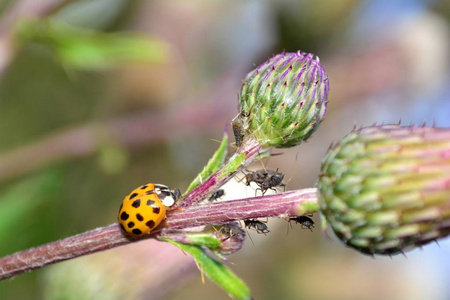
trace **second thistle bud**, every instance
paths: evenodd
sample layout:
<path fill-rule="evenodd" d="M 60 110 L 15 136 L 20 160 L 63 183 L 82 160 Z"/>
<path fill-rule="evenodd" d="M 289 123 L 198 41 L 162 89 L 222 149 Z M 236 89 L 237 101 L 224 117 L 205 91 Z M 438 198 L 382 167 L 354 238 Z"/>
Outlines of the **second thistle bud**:
<path fill-rule="evenodd" d="M 450 129 L 418 127 L 403 127 L 395 125 L 365 127 L 349 134 L 329 150 L 322 164 L 320 176 L 318 182 L 320 209 L 338 237 L 347 245 L 367 254 L 397 254 L 450 234 Z"/>
<path fill-rule="evenodd" d="M 249 73 L 244 81 L 239 97 L 240 117 L 239 121 L 242 126 L 244 138 L 250 135 L 256 138 L 261 146 L 282 148 L 295 146 L 308 139 L 318 127 L 322 120 L 326 110 L 329 87 L 328 77 L 318 58 L 314 59 L 312 54 L 299 52 L 293 53 L 285 53 L 276 55 Z"/>

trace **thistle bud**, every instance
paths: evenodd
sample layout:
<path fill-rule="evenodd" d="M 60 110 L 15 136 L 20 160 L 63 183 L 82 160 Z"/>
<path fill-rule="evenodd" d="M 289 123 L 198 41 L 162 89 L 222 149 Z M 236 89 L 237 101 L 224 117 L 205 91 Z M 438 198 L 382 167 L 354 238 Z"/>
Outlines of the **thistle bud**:
<path fill-rule="evenodd" d="M 330 149 L 322 163 L 318 184 L 320 209 L 337 236 L 347 245 L 366 254 L 397 254 L 423 245 L 450 234 L 450 128 L 403 127 L 396 125 L 383 125 L 363 128 L 352 132 Z"/>
<path fill-rule="evenodd" d="M 223 255 L 228 255 L 233 253 L 241 249 L 246 236 L 245 231 L 240 227 L 239 223 L 235 222 L 231 222 L 225 224 L 209 226 L 204 230 L 207 232 L 212 232 L 215 237 L 221 240 L 221 246 L 213 250 L 219 251 L 218 252 Z"/>
<path fill-rule="evenodd" d="M 318 127 L 322 120 L 326 111 L 329 84 L 327 75 L 324 68 L 320 64 L 318 58 L 313 59 L 313 54 L 299 52 L 293 53 L 285 53 L 276 55 L 249 73 L 244 81 L 239 98 L 240 116 L 240 124 L 242 124 L 244 137 L 254 136 L 262 147 L 275 147 L 279 148 L 295 146 L 308 139 Z"/>

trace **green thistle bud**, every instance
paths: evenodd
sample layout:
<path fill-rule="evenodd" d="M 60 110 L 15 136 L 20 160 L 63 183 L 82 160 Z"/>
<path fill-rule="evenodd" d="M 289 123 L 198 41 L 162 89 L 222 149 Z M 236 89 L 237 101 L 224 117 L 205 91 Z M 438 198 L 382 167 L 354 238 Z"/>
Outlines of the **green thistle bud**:
<path fill-rule="evenodd" d="M 320 209 L 338 237 L 346 244 L 366 254 L 398 254 L 450 234 L 450 128 L 403 127 L 396 125 L 384 125 L 363 128 L 355 131 L 345 137 L 336 145 L 331 147 L 322 163 L 318 185 Z"/>
<path fill-rule="evenodd" d="M 299 52 L 293 53 L 285 53 L 276 55 L 249 73 L 244 81 L 239 97 L 240 115 L 239 123 L 243 128 L 244 138 L 251 136 L 257 139 L 260 145 L 264 147 L 275 147 L 279 148 L 295 146 L 308 139 L 318 127 L 322 120 L 326 111 L 329 84 L 327 75 L 318 58 L 314 59 L 312 54 Z"/>

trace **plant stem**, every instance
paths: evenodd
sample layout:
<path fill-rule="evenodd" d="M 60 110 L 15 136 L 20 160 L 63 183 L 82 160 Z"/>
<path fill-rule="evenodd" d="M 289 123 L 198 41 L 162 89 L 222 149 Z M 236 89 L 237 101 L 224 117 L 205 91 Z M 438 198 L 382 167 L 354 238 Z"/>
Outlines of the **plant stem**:
<path fill-rule="evenodd" d="M 210 194 L 218 189 L 233 177 L 240 170 L 241 170 L 247 166 L 260 154 L 268 150 L 262 148 L 256 139 L 248 138 L 222 168 L 205 181 L 205 182 L 190 192 L 179 205 L 182 208 L 188 207 L 205 199 Z"/>
<path fill-rule="evenodd" d="M 13 254 L 0 259 L 0 280 L 4 279 L 52 264 L 120 246 L 148 238 L 155 238 L 164 231 L 174 230 L 210 224 L 224 223 L 237 220 L 268 217 L 284 217 L 290 215 L 298 215 L 317 211 L 317 197 L 315 188 L 306 189 L 265 196 L 228 201 L 205 205 L 194 205 L 181 210 L 170 211 L 166 220 L 166 227 L 153 231 L 145 237 L 140 239 L 130 239 L 121 232 L 117 223 L 102 227 L 61 240 L 50 243 Z M 301 209 L 309 206 L 309 210 Z"/>

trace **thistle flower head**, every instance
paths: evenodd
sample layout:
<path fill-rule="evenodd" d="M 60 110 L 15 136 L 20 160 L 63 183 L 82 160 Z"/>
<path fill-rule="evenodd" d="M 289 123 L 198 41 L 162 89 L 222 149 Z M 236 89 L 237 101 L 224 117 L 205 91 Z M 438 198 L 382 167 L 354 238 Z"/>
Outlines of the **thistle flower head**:
<path fill-rule="evenodd" d="M 320 176 L 318 182 L 320 209 L 336 234 L 345 244 L 367 254 L 397 254 L 450 234 L 450 129 L 418 127 L 402 127 L 398 125 L 382 125 L 363 128 L 352 132 L 330 149 L 322 163 Z"/>
<path fill-rule="evenodd" d="M 244 81 L 239 98 L 240 116 L 239 122 L 242 126 L 244 138 L 251 135 L 256 138 L 261 146 L 282 148 L 295 146 L 308 139 L 318 127 L 322 120 L 326 111 L 329 84 L 327 75 L 318 58 L 314 59 L 312 54 L 300 52 L 277 54 L 248 74 Z"/>

